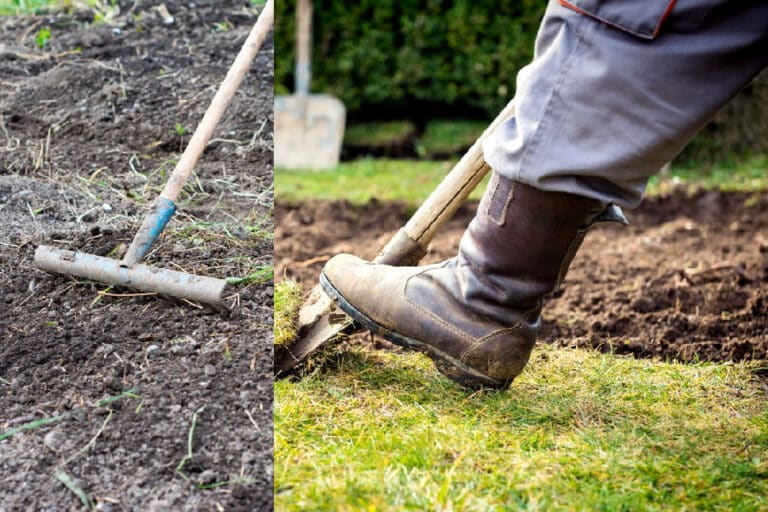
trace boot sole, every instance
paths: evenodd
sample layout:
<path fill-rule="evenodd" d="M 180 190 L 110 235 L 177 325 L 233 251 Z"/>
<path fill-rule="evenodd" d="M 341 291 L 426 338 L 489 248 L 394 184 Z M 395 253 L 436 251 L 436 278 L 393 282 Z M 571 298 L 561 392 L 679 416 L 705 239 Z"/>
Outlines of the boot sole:
<path fill-rule="evenodd" d="M 445 353 L 426 343 L 404 335 L 380 325 L 352 305 L 332 284 L 323 271 L 320 276 L 319 281 L 325 292 L 333 301 L 359 325 L 403 348 L 420 352 L 428 356 L 434 363 L 439 372 L 451 380 L 464 387 L 475 390 L 484 388 L 505 389 L 509 387 L 510 382 L 504 382 L 488 377 L 468 366 L 449 354 Z"/>

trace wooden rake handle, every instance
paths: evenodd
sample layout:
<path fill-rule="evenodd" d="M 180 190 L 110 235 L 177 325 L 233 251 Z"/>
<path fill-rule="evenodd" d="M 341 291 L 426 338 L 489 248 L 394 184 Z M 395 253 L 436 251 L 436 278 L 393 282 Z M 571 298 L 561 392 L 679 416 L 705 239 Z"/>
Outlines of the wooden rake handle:
<path fill-rule="evenodd" d="M 482 141 L 503 122 L 513 116 L 515 111 L 514 101 L 511 101 L 500 113 L 431 194 L 406 224 L 387 244 L 373 262 L 377 263 L 400 266 L 416 265 L 426 253 L 429 244 L 440 229 L 453 215 L 490 169 L 483 156 Z"/>
<path fill-rule="evenodd" d="M 255 24 L 215 95 L 168 180 L 149 213 L 144 219 L 137 233 L 123 258 L 121 265 L 126 268 L 132 268 L 143 259 L 176 211 L 176 201 L 228 106 L 243 80 L 250 66 L 272 26 L 274 18 L 274 0 L 268 0 Z"/>
<path fill-rule="evenodd" d="M 214 131 L 248 71 L 252 62 L 273 25 L 274 15 L 274 0 L 268 0 L 258 18 L 255 24 L 215 95 L 177 164 L 172 174 L 161 193 L 162 197 L 175 202 L 187 180 L 204 150 Z"/>

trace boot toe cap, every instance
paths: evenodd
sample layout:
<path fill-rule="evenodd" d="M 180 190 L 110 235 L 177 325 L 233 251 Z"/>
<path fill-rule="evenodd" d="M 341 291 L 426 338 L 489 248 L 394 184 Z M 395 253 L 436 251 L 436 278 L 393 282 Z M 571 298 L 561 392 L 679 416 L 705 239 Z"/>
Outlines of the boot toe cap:
<path fill-rule="evenodd" d="M 351 254 L 338 254 L 327 261 L 323 269 L 323 273 L 325 273 L 327 277 L 332 278 L 336 276 L 341 275 L 349 271 L 350 268 L 365 263 L 365 261 L 358 257 Z"/>
<path fill-rule="evenodd" d="M 377 283 L 376 279 L 372 278 L 373 265 L 362 259 L 350 254 L 340 254 L 330 259 L 323 268 L 323 274 L 330 284 L 346 299 L 356 305 L 366 296 L 370 297 Z"/>
<path fill-rule="evenodd" d="M 355 256 L 348 254 L 341 254 L 329 260 L 323 270 L 323 275 L 336 292 L 359 311 L 378 323 L 390 327 L 392 318 L 403 313 L 401 310 L 405 305 L 402 300 L 398 300 L 402 294 L 403 283 L 412 272 L 410 267 L 395 267 L 371 263 Z"/>

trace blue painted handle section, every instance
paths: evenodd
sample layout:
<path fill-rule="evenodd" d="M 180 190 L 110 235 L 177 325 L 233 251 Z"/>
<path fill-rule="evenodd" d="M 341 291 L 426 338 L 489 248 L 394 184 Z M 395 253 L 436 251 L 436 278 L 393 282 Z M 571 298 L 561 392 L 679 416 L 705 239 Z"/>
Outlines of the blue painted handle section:
<path fill-rule="evenodd" d="M 157 198 L 155 205 L 156 209 L 151 216 L 152 222 L 149 234 L 150 239 L 148 244 L 151 246 L 159 235 L 161 234 L 167 224 L 174 214 L 177 208 L 174 202 L 161 196 Z"/>
<path fill-rule="evenodd" d="M 144 220 L 142 225 L 123 259 L 123 266 L 128 267 L 132 267 L 137 263 L 143 259 L 176 211 L 176 206 L 174 202 L 161 196 L 157 198 L 152 210 Z"/>

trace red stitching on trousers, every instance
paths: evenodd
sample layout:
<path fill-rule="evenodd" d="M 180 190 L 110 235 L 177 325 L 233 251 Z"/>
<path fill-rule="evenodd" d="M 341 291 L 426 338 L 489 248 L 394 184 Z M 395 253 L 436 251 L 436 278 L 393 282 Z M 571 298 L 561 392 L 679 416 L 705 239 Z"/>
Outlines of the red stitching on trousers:
<path fill-rule="evenodd" d="M 602 18 L 592 13 L 586 11 L 572 4 L 565 0 L 559 0 L 559 2 L 562 6 L 570 9 L 578 13 L 600 21 L 614 27 L 639 36 L 653 39 L 657 37 L 660 31 L 662 25 L 670 15 L 676 3 L 676 0 L 670 0 L 662 16 L 653 33 L 648 37 L 618 25 Z"/>

